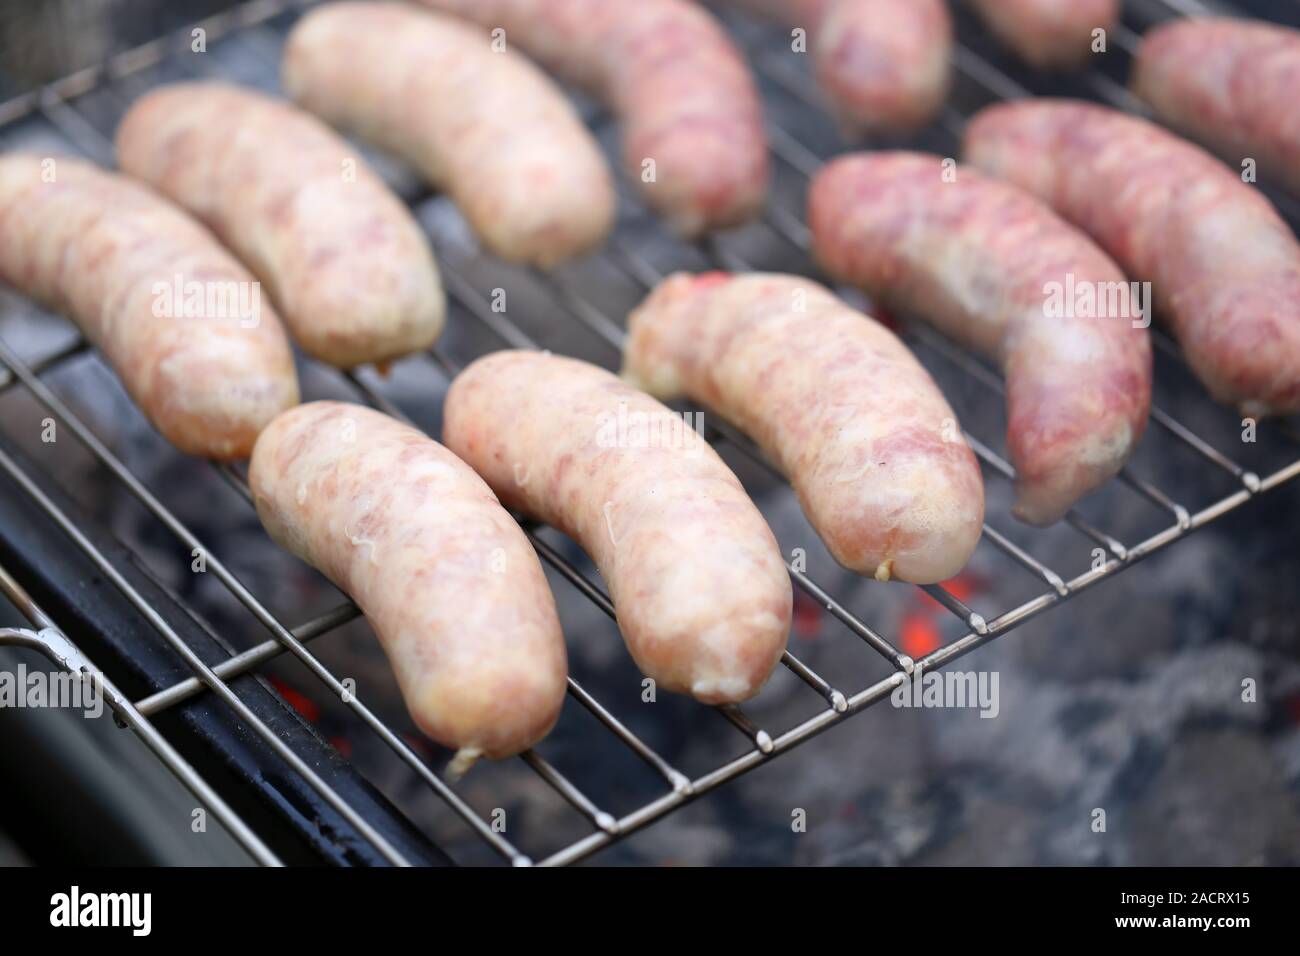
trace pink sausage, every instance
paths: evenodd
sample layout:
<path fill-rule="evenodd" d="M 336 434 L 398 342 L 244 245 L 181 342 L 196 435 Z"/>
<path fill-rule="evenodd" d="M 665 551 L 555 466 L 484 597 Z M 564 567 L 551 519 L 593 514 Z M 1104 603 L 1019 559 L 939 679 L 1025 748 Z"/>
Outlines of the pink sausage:
<path fill-rule="evenodd" d="M 661 687 L 713 704 L 738 702 L 757 694 L 784 653 L 792 612 L 791 585 L 775 539 L 736 477 L 702 438 L 680 416 L 596 366 L 546 353 L 506 350 L 471 363 L 453 382 L 444 406 L 444 441 L 486 478 L 505 504 L 554 526 L 577 541 L 592 558 L 607 583 L 627 645 L 638 666 Z"/>
<path fill-rule="evenodd" d="M 999 360 L 1007 376 L 1008 448 L 1017 473 L 1015 515 L 1032 524 L 1049 525 L 1120 470 L 1144 429 L 1151 401 L 1151 350 L 1139 301 L 1121 315 L 1080 315 L 1071 296 L 1071 315 L 1051 308 L 1050 292 L 1091 287 L 1104 311 L 1109 297 L 1131 292 L 1120 269 L 1086 237 L 1025 192 L 962 167 L 953 181 L 945 180 L 941 157 L 916 153 L 882 152 L 841 157 L 824 167 L 811 186 L 808 217 L 818 260 L 834 279 L 862 287 L 879 302 L 926 319 L 952 337 Z"/>
<path fill-rule="evenodd" d="M 1111 33 L 1119 21 L 1120 0 L 971 0 L 972 4 L 994 34 L 1021 58 L 1034 66 L 1046 68 L 1065 68 L 1077 66 L 1091 53 L 1094 30 L 1101 28 Z"/>
<path fill-rule="evenodd" d="M 546 267 L 592 250 L 604 240 L 614 222 L 614 189 L 602 154 L 563 93 L 525 59 L 507 50 L 495 53 L 488 36 L 451 18 L 397 3 L 329 3 L 306 14 L 291 31 L 284 53 L 283 80 L 287 93 L 301 105 L 329 121 L 403 157 L 436 187 L 448 192 L 488 250 L 504 259 Z"/>
<path fill-rule="evenodd" d="M 888 130 L 908 130 L 925 124 L 936 114 L 946 99 L 950 80 L 949 58 L 952 42 L 952 22 L 943 0 L 728 0 L 732 4 L 792 27 L 807 30 L 809 52 L 813 55 L 815 74 L 842 125 L 855 133 Z"/>
<path fill-rule="evenodd" d="M 477 21 L 482 27 L 504 29 L 506 38 L 564 80 L 582 87 L 607 102 L 623 121 L 623 154 L 628 176 L 639 185 L 647 203 L 686 236 L 743 223 L 757 215 L 766 198 L 769 168 L 761 102 L 744 59 L 709 13 L 683 0 L 421 0 L 429 6 Z M 653 162 L 653 181 L 649 181 L 648 160 Z"/>
<path fill-rule="evenodd" d="M 259 518 L 275 541 L 323 573 L 358 604 L 384 647 L 411 715 L 420 730 L 439 743 L 458 750 L 456 766 L 463 769 L 481 754 L 495 759 L 519 753 L 543 738 L 558 719 L 566 688 L 566 654 L 552 594 L 530 542 L 483 481 L 459 458 L 419 431 L 363 406 L 325 400 L 300 406 L 277 417 L 257 439 L 248 476 Z"/>
<path fill-rule="evenodd" d="M 665 279 L 632 314 L 623 374 L 658 397 L 686 396 L 714 410 L 750 435 L 791 481 L 808 518 L 838 562 L 859 573 L 931 584 L 955 575 L 966 563 L 981 536 L 984 491 L 979 469 L 950 407 L 921 365 L 892 333 L 866 316 L 847 307 L 822 286 L 799 277 L 770 274 L 736 276 L 714 273 L 696 276 L 681 273 Z"/>
<path fill-rule="evenodd" d="M 69 315 L 117 372 L 131 397 L 164 437 L 185 453 L 220 459 L 246 458 L 261 427 L 298 400 L 298 385 L 291 351 L 280 322 L 254 280 L 200 224 L 143 186 L 73 158 L 10 154 L 0 157 L 0 279 L 47 307 Z"/>
<path fill-rule="evenodd" d="M 433 345 L 444 322 L 444 298 L 434 261 L 422 232 L 406 209 L 350 145 L 310 115 L 260 94 L 219 83 L 186 83 L 161 88 L 136 101 L 117 129 L 118 160 L 124 171 L 146 181 L 202 220 L 267 283 L 295 339 L 310 355 L 345 368 L 369 362 L 381 363 Z"/>
<path fill-rule="evenodd" d="M 1214 148 L 1237 168 L 1246 157 L 1256 159 L 1260 169 L 1300 196 L 1300 112 L 1293 103 L 1300 88 L 1300 31 L 1259 22 L 1223 18 L 1177 19 L 1145 33 L 1135 60 L 1132 82 L 1133 91 L 1151 105 L 1160 119 Z"/>
<path fill-rule="evenodd" d="M 964 144 L 966 160 L 1037 195 L 1094 238 L 1137 281 L 1151 281 L 1157 309 L 1168 320 L 1194 370 L 1217 400 L 1235 405 L 1250 416 L 1300 411 L 1300 245 L 1264 196 L 1203 150 L 1144 120 L 1093 104 L 1058 100 L 1032 100 L 991 107 L 976 115 L 967 129 Z"/>

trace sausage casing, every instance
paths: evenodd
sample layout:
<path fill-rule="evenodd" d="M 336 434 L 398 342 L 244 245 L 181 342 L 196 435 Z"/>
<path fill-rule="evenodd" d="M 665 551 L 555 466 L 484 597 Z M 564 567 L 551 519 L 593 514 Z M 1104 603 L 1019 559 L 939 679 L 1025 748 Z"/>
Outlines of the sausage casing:
<path fill-rule="evenodd" d="M 268 286 L 295 340 L 311 355 L 344 368 L 370 362 L 381 363 L 431 346 L 443 327 L 445 302 L 437 270 L 423 233 L 403 205 L 344 140 L 309 114 L 257 93 L 220 83 L 182 83 L 157 89 L 136 102 L 123 119 L 117 131 L 118 160 L 123 170 L 157 188 L 209 226 Z"/>
<path fill-rule="evenodd" d="M 505 350 L 472 362 L 453 382 L 444 406 L 444 441 L 486 478 L 505 504 L 552 525 L 582 544 L 608 584 L 620 628 L 636 664 L 661 687 L 713 704 L 736 702 L 756 694 L 783 655 L 793 607 L 790 581 L 773 534 L 735 476 L 711 448 L 681 417 L 597 366 L 544 353 Z"/>
<path fill-rule="evenodd" d="M 603 99 L 621 117 L 624 161 L 628 177 L 638 184 L 647 203 L 686 237 L 745 222 L 756 216 L 766 198 L 769 164 L 761 102 L 745 60 L 710 13 L 684 0 L 421 0 L 427 6 L 469 18 L 490 29 L 501 28 L 508 43 L 515 43 L 551 72 Z"/>
<path fill-rule="evenodd" d="M 1034 193 L 1087 233 L 1123 267 L 1132 280 L 1151 282 L 1157 311 L 1168 320 L 1192 368 L 1218 400 L 1238 406 L 1246 415 L 1282 414 L 1300 410 L 1300 248 L 1289 228 L 1262 194 L 1205 151 L 1145 120 L 1092 104 L 1065 100 L 1031 100 L 990 107 L 977 114 L 965 131 L 964 151 L 968 162 Z"/>
<path fill-rule="evenodd" d="M 1178 18 L 1145 32 L 1135 58 L 1131 85 L 1136 94 L 1150 104 L 1161 119 L 1211 147 L 1237 167 L 1246 157 L 1256 159 L 1260 170 L 1282 182 L 1292 192 L 1300 196 L 1300 125 L 1294 106 L 1295 91 L 1300 90 L 1300 31 L 1267 23 L 1229 18 Z"/>
<path fill-rule="evenodd" d="M 486 247 L 503 259 L 546 267 L 596 248 L 612 228 L 615 210 L 613 186 L 602 154 L 563 93 L 529 62 L 508 49 L 495 53 L 489 36 L 456 20 L 400 3 L 346 3 L 325 4 L 302 17 L 287 40 L 282 70 L 285 89 L 296 102 L 329 121 L 403 157 L 437 187 L 448 192 Z"/>
<path fill-rule="evenodd" d="M 1134 303 L 1126 276 L 1088 238 L 1026 192 L 963 167 L 947 179 L 942 157 L 908 152 L 876 152 L 840 157 L 822 168 L 810 189 L 808 218 L 818 260 L 834 278 L 864 288 L 877 302 L 924 317 L 949 335 L 999 360 L 1007 377 L 1008 449 L 1017 473 L 1015 515 L 1032 524 L 1049 524 L 1119 471 L 1146 427 L 1151 391 L 1151 351 L 1141 299 Z M 1093 299 L 1083 301 L 1075 290 L 1087 289 Z M 1108 314 L 1112 300 L 1123 314 Z"/>
<path fill-rule="evenodd" d="M 298 386 L 291 350 L 277 316 L 251 275 L 196 221 L 142 185 L 77 159 L 13 153 L 0 157 L 0 277 L 45 306 L 69 315 L 109 362 L 142 412 L 168 440 L 183 452 L 219 459 L 246 458 L 260 429 L 278 413 L 298 401 Z"/>
<path fill-rule="evenodd" d="M 727 0 L 730 4 L 805 31 L 816 77 L 841 125 L 853 133 L 911 129 L 926 124 L 944 104 L 950 83 L 951 19 L 943 0 Z"/>
<path fill-rule="evenodd" d="M 462 765 L 481 755 L 498 758 L 518 753 L 540 740 L 556 722 L 566 690 L 566 653 L 552 595 L 536 555 L 523 532 L 472 468 L 422 432 L 370 409 L 347 403 L 323 401 L 302 405 L 276 418 L 257 440 L 248 477 L 259 517 L 274 540 L 327 576 L 359 605 L 384 647 L 412 718 L 423 732 L 445 746 L 456 748 Z"/>
<path fill-rule="evenodd" d="M 981 474 L 955 416 L 929 375 L 900 341 L 883 326 L 843 304 L 824 287 L 800 277 L 771 274 L 729 275 L 671 275 L 632 313 L 624 359 L 624 376 L 664 399 L 684 394 L 722 415 L 750 435 L 789 478 L 810 521 L 837 561 L 856 572 L 918 583 L 934 583 L 955 575 L 967 562 L 981 535 L 984 501 Z"/>
<path fill-rule="evenodd" d="M 972 4 L 994 34 L 1021 58 L 1034 66 L 1048 68 L 1066 68 L 1078 66 L 1092 50 L 1093 30 L 1102 29 L 1109 34 L 1118 23 L 1120 0 L 972 0 Z"/>

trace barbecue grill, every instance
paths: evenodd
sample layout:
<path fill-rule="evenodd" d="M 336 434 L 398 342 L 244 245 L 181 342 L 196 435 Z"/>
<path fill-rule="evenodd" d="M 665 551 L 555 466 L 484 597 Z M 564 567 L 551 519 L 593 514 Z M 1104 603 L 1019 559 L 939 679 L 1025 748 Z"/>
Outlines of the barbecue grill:
<path fill-rule="evenodd" d="M 1159 443 L 1156 467 L 1139 455 L 1104 492 L 1047 532 L 1014 524 L 1005 505 L 1012 469 L 1000 453 L 1001 431 L 975 429 L 968 402 L 1000 408 L 1001 377 L 985 362 L 921 325 L 902 322 L 900 331 L 954 401 L 989 484 L 989 508 L 978 560 L 1029 594 L 1008 606 L 988 606 L 944 584 L 921 589 L 944 609 L 953 637 L 918 657 L 871 617 L 872 590 L 911 587 L 866 583 L 862 601 L 836 594 L 841 575 L 824 561 L 789 560 L 802 607 L 819 607 L 841 626 L 831 640 L 867 648 L 852 672 L 825 676 L 792 650 L 783 657 L 784 673 L 750 705 L 715 709 L 679 700 L 668 705 L 691 722 L 728 721 L 740 754 L 713 753 L 700 773 L 668 759 L 623 701 L 641 688 L 613 690 L 571 677 L 559 735 L 630 755 L 653 779 L 652 796 L 617 812 L 593 791 L 610 789 L 600 762 L 548 758 L 550 740 L 519 758 L 549 793 L 568 804 L 580 831 L 560 844 L 522 822 L 504 828 L 476 775 L 448 784 L 438 770 L 446 756 L 403 730 L 398 719 L 322 660 L 326 647 L 360 616 L 350 601 L 273 612 L 243 569 L 256 559 L 222 550 L 163 501 L 171 492 L 130 465 L 135 448 L 104 436 L 123 400 L 110 378 L 92 370 L 87 344 L 65 324 L 36 348 L 0 334 L 0 390 L 26 394 L 0 436 L 0 589 L 30 626 L 0 630 L 0 642 L 37 649 L 59 667 L 101 677 L 109 705 L 245 849 L 261 864 L 315 858 L 337 863 L 406 865 L 456 862 L 442 846 L 475 844 L 463 858 L 557 865 L 580 861 L 886 699 L 919 669 L 934 671 L 1091 589 L 1300 476 L 1300 436 L 1293 421 L 1261 423 L 1254 441 L 1242 442 L 1239 416 L 1210 402 L 1189 379 L 1173 342 L 1156 329 L 1157 390 L 1146 444 Z M 302 358 L 304 398 L 350 397 L 427 428 L 435 422 L 436 400 L 458 368 L 492 347 L 552 348 L 616 367 L 624 334 L 619 315 L 672 268 L 812 272 L 800 201 L 806 181 L 831 152 L 842 151 L 808 70 L 781 30 L 722 13 L 723 20 L 747 52 L 769 102 L 769 131 L 776 169 L 774 197 L 760 224 L 690 246 L 669 237 L 621 186 L 619 227 L 609 246 L 588 261 L 550 275 L 508 267 L 481 254 L 450 206 L 382 156 L 371 159 L 430 232 L 452 308 L 449 330 L 433 350 L 400 362 L 386 380 L 370 369 L 342 373 Z M 222 78 L 276 91 L 279 48 L 303 3 L 251 0 L 0 104 L 0 144 L 76 152 L 111 166 L 113 124 L 127 104 L 153 85 L 185 78 Z M 1046 78 L 1015 65 L 959 10 L 954 92 L 937 123 L 906 144 L 954 156 L 965 117 L 987 102 L 1035 94 L 1083 96 L 1140 112 L 1122 83 L 1140 29 L 1157 20 L 1207 9 L 1195 0 L 1132 2 L 1101 64 L 1080 75 Z M 77 474 L 56 473 L 30 436 L 51 420 L 63 441 L 147 515 L 152 532 L 128 546 L 101 513 L 62 487 Z M 300 692 L 339 709 L 348 731 L 382 741 L 386 770 L 354 767 L 306 717 L 286 685 L 262 679 L 276 658 L 296 659 Z M 524 523 L 563 601 L 577 595 L 611 620 L 615 610 L 589 565 L 552 530 Z M 790 510 L 792 496 L 747 438 L 709 416 L 708 436 L 740 473 L 765 512 Z M 242 466 L 173 463 L 175 468 L 214 470 L 224 487 L 207 520 L 247 525 L 254 520 Z M 159 555 L 218 582 L 225 595 L 219 624 L 201 610 L 200 589 L 180 588 L 157 570 Z M 806 717 L 784 726 L 760 717 L 767 694 L 796 694 Z M 443 805 L 437 834 L 413 824 L 398 803 L 431 796 Z M 1201 501 L 1165 489 L 1170 471 L 1203 473 L 1209 492 Z M 604 144 L 613 149 L 612 117 L 585 100 L 579 105 Z M 1300 221 L 1300 203 L 1269 191 L 1294 228 Z M 1166 381 L 1195 418 L 1164 410 Z M 28 314 L 31 308 L 9 295 L 0 307 Z M 816 542 L 781 540 L 787 554 Z M 261 535 L 246 547 L 255 552 L 274 547 Z M 195 30 L 202 30 L 207 52 L 194 52 Z"/>

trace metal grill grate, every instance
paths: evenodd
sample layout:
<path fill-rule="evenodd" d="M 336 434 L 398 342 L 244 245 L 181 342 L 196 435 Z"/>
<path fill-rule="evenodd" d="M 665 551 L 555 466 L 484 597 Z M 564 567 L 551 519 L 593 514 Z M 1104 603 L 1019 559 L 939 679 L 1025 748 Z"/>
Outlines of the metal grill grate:
<path fill-rule="evenodd" d="M 1288 454 L 1289 464 L 1258 475 L 1159 407 L 1152 409 L 1153 424 L 1233 482 L 1233 491 L 1194 511 L 1127 467 L 1118 478 L 1168 523 L 1142 540 L 1127 542 L 1072 511 L 1065 520 L 1071 532 L 1102 551 L 1105 561 L 1069 578 L 986 521 L 981 545 L 1043 589 L 1028 600 L 991 616 L 978 613 L 942 585 L 922 589 L 961 621 L 963 635 L 916 660 L 853 613 L 805 571 L 789 567 L 795 585 L 888 663 L 889 675 L 852 691 L 838 688 L 788 651 L 783 666 L 825 704 L 811 718 L 770 733 L 737 706 L 717 710 L 750 741 L 745 753 L 693 778 L 671 764 L 571 677 L 568 694 L 662 779 L 662 793 L 629 813 L 613 816 L 536 750 L 520 758 L 591 824 L 589 833 L 540 860 L 544 865 L 575 862 L 888 697 L 919 666 L 929 671 L 943 666 L 1119 572 L 1249 501 L 1300 475 L 1300 454 Z M 240 700 L 229 682 L 287 652 L 297 659 L 502 859 L 519 866 L 533 861 L 469 805 L 392 727 L 351 694 L 307 646 L 360 615 L 349 601 L 291 627 L 278 619 L 43 381 L 42 376 L 87 349 L 79 339 L 30 363 L 0 341 L 0 389 L 25 388 L 184 548 L 205 550 L 208 569 L 270 635 L 260 643 L 209 667 L 41 489 L 48 476 L 29 476 L 11 456 L 0 449 L 0 465 L 135 607 L 143 621 L 181 656 L 194 675 L 134 703 L 118 700 L 116 708 L 261 862 L 275 862 L 274 856 L 153 729 L 149 719 L 200 694 L 213 693 L 393 864 L 407 863 L 403 855 Z M 77 149 L 112 166 L 111 130 L 100 129 L 81 107 L 85 96 L 106 91 L 128 102 L 121 85 L 150 85 L 164 67 L 199 77 L 220 74 L 207 58 L 186 55 L 191 34 L 188 28 L 0 105 L 0 138 L 19 122 L 39 116 Z M 951 154 L 970 109 L 994 99 L 1032 95 L 989 57 L 960 42 L 954 54 L 959 88 L 925 146 Z M 254 0 L 202 23 L 209 43 L 243 40 L 261 61 L 264 85 L 275 86 L 274 38 L 282 39 L 300 3 Z M 615 361 L 625 333 L 573 279 L 533 272 L 529 278 Z M 494 311 L 480 286 L 442 259 L 443 276 L 452 304 L 508 347 L 544 347 L 504 313 Z M 727 17 L 763 82 L 811 108 L 820 102 L 809 77 L 788 58 L 756 49 L 771 32 Z M 599 260 L 644 291 L 663 274 L 622 223 Z M 543 537 L 542 529 L 526 522 L 524 528 L 545 562 L 611 619 L 615 611 L 600 584 Z M 995 394 L 1003 388 L 997 373 L 925 327 L 907 327 L 907 338 Z M 16 582 L 0 569 L 0 587 L 40 631 L 0 632 L 0 640 L 33 642 L 49 651 L 60 632 Z M 822 158 L 782 125 L 769 130 L 779 175 L 805 179 L 817 170 Z M 761 226 L 796 253 L 808 252 L 809 231 L 789 210 L 776 203 L 764 214 Z M 717 267 L 745 272 L 753 266 L 723 238 L 679 251 Z M 1120 82 L 1098 70 L 1074 80 L 1093 97 L 1122 108 L 1137 109 Z M 359 373 L 343 374 L 357 398 L 399 418 L 410 419 Z M 976 434 L 965 435 L 994 483 L 1012 477 L 1011 466 Z M 750 441 L 723 424 L 707 436 L 770 470 Z M 448 380 L 460 366 L 441 346 L 413 360 Z M 213 465 L 247 501 L 248 489 L 240 468 Z M 1268 426 L 1283 441 L 1300 448 L 1294 428 L 1284 422 Z M 1114 43 L 1131 54 L 1137 35 L 1126 27 L 1115 32 Z M 1163 0 L 1166 15 L 1200 9 L 1188 0 Z M 610 116 L 588 109 L 594 127 L 609 132 Z M 1297 223 L 1297 204 L 1279 196 L 1281 210 Z M 1174 343 L 1157 333 L 1157 348 L 1176 357 Z M 620 187 L 624 206 L 636 206 L 626 186 Z M 428 194 L 407 196 L 419 208 Z"/>

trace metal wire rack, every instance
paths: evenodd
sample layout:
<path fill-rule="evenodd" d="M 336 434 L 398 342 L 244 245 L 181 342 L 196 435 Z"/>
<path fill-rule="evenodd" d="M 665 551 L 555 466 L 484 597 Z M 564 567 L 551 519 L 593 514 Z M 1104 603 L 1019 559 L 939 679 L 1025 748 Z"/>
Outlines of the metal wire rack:
<path fill-rule="evenodd" d="M 1289 463 L 1262 476 L 1242 465 L 1161 408 L 1152 408 L 1152 423 L 1234 482 L 1234 491 L 1195 511 L 1126 467 L 1118 478 L 1169 521 L 1156 534 L 1128 543 L 1072 511 L 1065 520 L 1071 530 L 1106 556 L 1085 572 L 1067 578 L 986 521 L 982 544 L 1045 589 L 1022 603 L 987 618 L 942 585 L 923 589 L 961 622 L 963 635 L 916 660 L 847 608 L 804 570 L 789 566 L 794 584 L 888 663 L 888 676 L 851 691 L 833 685 L 789 651 L 782 664 L 824 704 L 812 717 L 775 733 L 763 728 L 740 707 L 717 708 L 750 742 L 745 753 L 693 778 L 674 766 L 615 716 L 589 689 L 570 677 L 568 694 L 662 779 L 662 794 L 619 817 L 602 808 L 562 771 L 533 749 L 520 758 L 591 824 L 589 833 L 538 861 L 546 866 L 576 862 L 878 703 L 919 669 L 938 669 L 1094 586 L 1255 498 L 1300 476 L 1300 453 Z M 360 615 L 351 601 L 291 626 L 278 619 L 46 384 L 42 376 L 88 349 L 79 339 L 28 363 L 0 340 L 0 391 L 23 387 L 185 548 L 204 551 L 208 569 L 269 634 L 262 642 L 209 666 L 42 488 L 49 476 L 28 474 L 12 456 L 0 450 L 0 466 L 132 605 L 144 623 L 183 660 L 193 674 L 132 704 L 105 678 L 109 702 L 123 723 L 132 728 L 260 863 L 277 864 L 276 856 L 155 728 L 152 719 L 201 694 L 213 694 L 392 864 L 405 865 L 409 860 L 247 707 L 230 683 L 286 652 L 298 661 L 504 861 L 520 866 L 534 862 L 441 778 L 404 738 L 344 686 L 307 646 Z M 205 58 L 188 57 L 189 27 L 0 105 L 0 138 L 18 121 L 39 116 L 76 148 L 105 165 L 112 165 L 111 131 L 99 129 L 78 107 L 82 98 L 172 63 L 197 78 L 213 74 Z M 0 641 L 38 648 L 61 667 L 102 676 L 11 575 L 0 567 L 0 590 L 24 613 L 34 629 L 0 630 Z M 625 333 L 570 280 L 536 272 L 530 277 L 551 296 L 552 303 L 617 357 Z M 442 276 L 453 304 L 510 348 L 542 347 L 512 319 L 495 310 L 474 282 L 444 265 Z M 201 23 L 209 42 L 287 28 L 302 2 L 252 0 Z M 981 90 L 984 100 L 1032 95 L 1025 87 L 964 43 L 958 43 L 953 61 L 964 88 Z M 542 560 L 611 619 L 615 610 L 600 584 L 546 541 L 537 525 L 523 523 Z M 811 108 L 821 101 L 808 75 L 785 58 L 752 54 L 756 73 Z M 647 291 L 662 272 L 620 231 L 600 255 L 610 266 Z M 998 374 L 934 332 L 909 327 L 908 333 L 995 394 L 1003 388 Z M 808 178 L 823 160 L 781 125 L 770 125 L 771 148 L 782 172 Z M 794 214 L 774 205 L 763 216 L 763 226 L 795 250 L 808 250 L 809 232 Z M 1127 109 L 1139 108 L 1116 80 L 1094 70 L 1079 80 L 1100 100 Z M 693 251 L 715 266 L 742 272 L 753 267 L 723 241 L 710 239 Z M 359 399 L 405 420 L 407 416 L 357 373 L 341 373 Z M 978 436 L 965 435 L 994 482 L 1013 477 L 1012 467 Z M 707 436 L 770 469 L 750 441 L 724 424 Z M 946 106 L 934 135 L 945 136 L 951 152 L 966 118 L 962 109 Z M 458 370 L 458 363 L 436 347 L 420 360 L 448 379 Z M 238 468 L 214 465 L 231 486 L 248 500 L 247 483 Z M 1202 6 L 1189 0 L 1160 0 L 1170 13 L 1198 12 Z M 1131 54 L 1137 34 L 1122 27 L 1113 40 Z M 1176 355 L 1176 345 L 1157 334 L 1158 348 Z M 1299 445 L 1294 431 L 1283 422 L 1277 432 Z M 611 118 L 594 110 L 592 124 L 606 127 Z M 1295 204 L 1280 198 L 1283 211 L 1297 221 Z M 753 27 L 728 20 L 738 33 L 753 35 Z M 269 57 L 264 65 L 272 78 L 277 68 Z M 415 207 L 430 197 L 423 194 L 410 198 Z M 636 202 L 622 186 L 624 204 Z"/>

